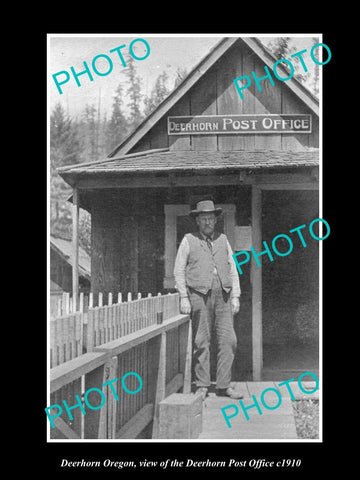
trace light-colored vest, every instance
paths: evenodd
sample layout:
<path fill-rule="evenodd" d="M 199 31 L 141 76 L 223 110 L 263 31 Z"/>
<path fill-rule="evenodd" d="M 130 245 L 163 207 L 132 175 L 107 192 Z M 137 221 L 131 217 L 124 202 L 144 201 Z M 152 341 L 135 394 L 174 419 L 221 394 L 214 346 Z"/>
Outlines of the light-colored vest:
<path fill-rule="evenodd" d="M 223 289 L 227 292 L 231 291 L 232 285 L 231 273 L 228 255 L 227 243 L 227 239 L 225 235 L 216 232 L 212 244 L 212 250 L 210 251 L 209 247 L 203 238 L 200 233 L 190 233 L 185 235 L 189 244 L 189 253 L 188 262 L 186 268 L 186 284 L 193 289 L 205 295 L 211 288 L 214 270 L 215 266 Z"/>

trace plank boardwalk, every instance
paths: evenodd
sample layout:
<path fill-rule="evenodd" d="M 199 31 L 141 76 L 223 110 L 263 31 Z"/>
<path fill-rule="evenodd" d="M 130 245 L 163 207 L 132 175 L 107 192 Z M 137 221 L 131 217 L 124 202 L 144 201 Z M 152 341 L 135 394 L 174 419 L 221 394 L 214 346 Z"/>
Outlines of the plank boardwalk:
<path fill-rule="evenodd" d="M 285 439 L 298 439 L 290 394 L 285 386 L 278 387 L 278 382 L 266 382 L 234 382 L 235 389 L 243 394 L 243 402 L 245 407 L 254 404 L 252 396 L 254 394 L 258 400 L 262 414 L 261 415 L 256 407 L 247 410 L 249 420 L 247 420 L 243 411 L 239 404 L 239 400 L 235 400 L 227 397 L 219 397 L 214 393 L 210 392 L 203 405 L 203 427 L 199 439 L 274 439 L 278 440 Z M 276 388 L 281 394 L 281 403 L 278 408 L 271 410 L 264 408 L 260 400 L 261 393 L 268 388 Z M 318 398 L 319 390 L 311 394 L 306 394 L 299 389 L 297 382 L 291 382 L 290 386 L 296 400 L 304 398 Z M 229 428 L 220 408 L 235 404 L 238 409 L 237 415 L 229 419 L 232 428 Z M 269 406 L 276 406 L 278 398 L 275 392 L 269 391 L 266 395 L 266 401 Z M 303 387 L 312 391 L 315 387 L 315 382 L 303 382 Z M 226 411 L 229 417 L 236 412 L 236 407 L 231 407 Z"/>

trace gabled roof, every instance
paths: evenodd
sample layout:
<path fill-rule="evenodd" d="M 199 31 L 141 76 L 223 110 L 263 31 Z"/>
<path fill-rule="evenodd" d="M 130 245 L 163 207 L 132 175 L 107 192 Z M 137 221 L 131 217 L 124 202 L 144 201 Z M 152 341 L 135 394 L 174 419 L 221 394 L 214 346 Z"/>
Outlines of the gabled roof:
<path fill-rule="evenodd" d="M 257 38 L 243 37 L 222 38 L 212 49 L 178 86 L 150 115 L 143 120 L 137 128 L 128 135 L 122 143 L 111 152 L 108 156 L 110 158 L 128 153 L 138 142 L 175 104 L 215 63 L 222 56 L 238 41 L 243 41 L 271 70 L 277 59 Z M 299 98 L 319 117 L 319 103 L 316 97 L 294 77 L 283 83 Z M 282 64 L 278 64 L 278 70 L 288 77 L 288 71 L 284 68 Z"/>

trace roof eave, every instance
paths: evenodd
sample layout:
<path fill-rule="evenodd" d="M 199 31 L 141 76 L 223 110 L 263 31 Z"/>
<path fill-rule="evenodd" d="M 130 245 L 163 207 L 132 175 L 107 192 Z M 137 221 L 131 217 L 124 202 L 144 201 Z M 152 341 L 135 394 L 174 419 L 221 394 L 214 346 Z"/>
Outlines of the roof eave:
<path fill-rule="evenodd" d="M 91 170 L 68 172 L 62 176 L 66 182 L 75 187 L 80 180 L 96 176 L 100 177 L 126 177 L 128 178 L 142 175 L 146 176 L 151 175 L 155 175 L 160 173 L 169 175 L 173 174 L 177 175 L 182 174 L 195 174 L 202 175 L 210 173 L 217 174 L 231 174 L 238 171 L 259 171 L 264 170 L 268 171 L 277 169 L 281 170 L 285 169 L 308 168 L 319 168 L 319 163 L 306 161 L 300 162 L 282 162 L 270 164 L 254 164 L 211 167 L 207 166 L 201 167 L 192 166 L 186 167 L 171 167 L 159 169 L 155 168 L 149 169 L 130 170 L 114 168 L 115 169 Z"/>

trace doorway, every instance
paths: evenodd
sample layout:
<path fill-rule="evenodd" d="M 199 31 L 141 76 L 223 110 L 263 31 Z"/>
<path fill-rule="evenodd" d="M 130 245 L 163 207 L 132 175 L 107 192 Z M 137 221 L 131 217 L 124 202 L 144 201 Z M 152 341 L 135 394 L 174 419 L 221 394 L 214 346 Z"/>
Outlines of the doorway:
<path fill-rule="evenodd" d="M 275 254 L 272 262 L 267 255 L 262 255 L 262 313 L 263 363 L 262 380 L 284 380 L 297 377 L 307 370 L 318 375 L 319 349 L 319 242 L 311 237 L 308 228 L 311 221 L 319 217 L 319 196 L 317 190 L 262 190 L 262 240 L 271 245 L 272 239 L 278 234 L 287 234 L 293 242 L 293 249 L 289 255 L 280 257 Z M 297 233 L 289 233 L 289 230 L 305 224 L 307 226 L 301 230 L 307 247 L 303 247 Z M 285 238 L 280 238 L 276 243 L 276 248 L 284 253 L 288 251 L 289 245 Z"/>

